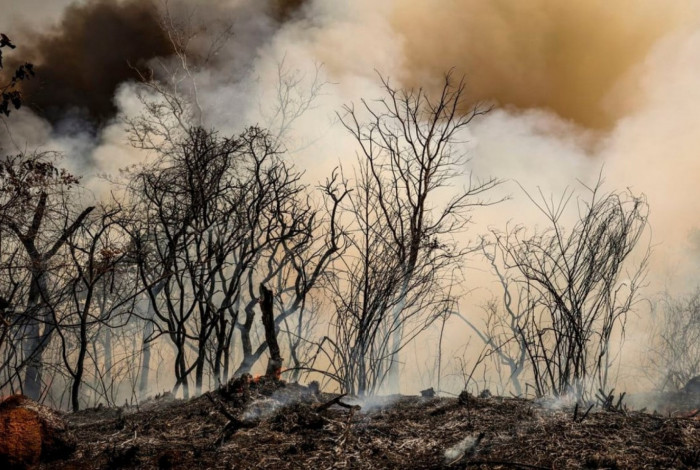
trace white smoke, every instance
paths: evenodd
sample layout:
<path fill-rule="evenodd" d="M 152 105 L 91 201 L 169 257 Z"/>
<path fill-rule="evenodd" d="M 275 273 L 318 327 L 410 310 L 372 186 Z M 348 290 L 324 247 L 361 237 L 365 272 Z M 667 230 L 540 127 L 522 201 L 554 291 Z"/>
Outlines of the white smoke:
<path fill-rule="evenodd" d="M 680 292 L 696 284 L 698 272 L 696 249 L 689 237 L 697 230 L 700 205 L 696 179 L 700 173 L 700 111 L 700 30 L 696 8 L 689 4 L 682 21 L 675 21 L 684 4 L 673 2 L 673 9 L 649 36 L 635 29 L 647 23 L 631 18 L 634 13 L 615 9 L 616 24 L 644 37 L 650 48 L 634 48 L 632 68 L 607 78 L 594 106 L 615 106 L 614 120 L 593 130 L 580 124 L 594 120 L 586 110 L 564 117 L 556 111 L 560 103 L 543 99 L 528 106 L 521 89 L 509 94 L 508 81 L 498 83 L 500 107 L 473 125 L 464 140 L 474 174 L 511 180 L 501 190 L 514 198 L 500 206 L 475 212 L 475 223 L 465 237 L 475 237 L 491 226 L 502 228 L 508 222 L 534 224 L 541 221 L 514 181 L 531 190 L 541 186 L 544 192 L 557 195 L 580 180 L 591 184 L 603 169 L 607 188 L 627 188 L 647 195 L 651 209 L 654 251 L 651 261 L 652 276 L 647 296 L 671 285 Z M 492 55 L 478 55 L 488 44 L 458 50 L 460 22 L 444 20 L 454 6 L 444 9 L 429 0 L 371 2 L 367 0 L 344 2 L 310 1 L 299 16 L 279 27 L 264 13 L 260 3 L 252 0 L 194 2 L 199 21 L 210 22 L 229 12 L 234 33 L 210 66 L 194 74 L 206 124 L 230 134 L 249 124 L 273 125 L 269 120 L 278 101 L 279 67 L 299 80 L 300 93 L 312 86 L 319 70 L 324 85 L 309 110 L 293 123 L 284 140 L 297 166 L 307 171 L 305 178 L 312 184 L 325 177 L 339 163 L 349 168 L 355 161 L 354 143 L 337 123 L 335 114 L 344 103 L 380 97 L 377 73 L 391 77 L 395 84 L 433 80 L 444 57 L 458 58 L 471 51 L 468 62 L 488 71 L 515 57 L 513 44 L 499 43 Z M 65 151 L 69 168 L 85 175 L 89 187 L 101 195 L 105 186 L 93 177 L 148 158 L 128 145 L 123 125 L 118 120 L 105 126 L 96 135 L 80 129 L 56 129 L 31 112 L 14 113 L 10 122 L 13 146 L 19 149 L 38 146 Z M 52 2 L 49 8 L 3 1 L 0 8 L 6 18 L 23 17 L 35 25 L 55 20 L 66 2 Z M 474 316 L 483 297 L 497 288 L 487 268 L 468 271 L 467 285 L 477 293 L 462 299 L 461 310 Z M 575 8 L 552 9 L 553 2 L 541 0 L 529 3 L 546 11 L 534 24 L 549 32 L 559 15 L 573 21 Z M 114 98 L 122 116 L 140 112 L 135 84 L 123 84 Z M 629 359 L 639 356 L 647 318 L 628 328 Z M 455 324 L 447 330 L 445 357 L 452 357 L 469 333 Z M 533 69 L 547 62 L 536 48 L 555 47 L 540 41 L 527 45 L 527 57 L 537 57 Z M 445 56 L 436 37 L 427 37 L 425 47 L 417 52 L 405 49 L 425 37 L 427 31 L 444 39 Z M 589 20 L 608 7 L 603 1 L 586 6 Z M 510 21 L 499 22 L 498 41 L 507 41 Z M 416 54 L 433 54 L 428 67 L 419 67 L 427 61 L 416 59 Z M 205 33 L 194 46 L 203 47 L 210 38 Z M 605 53 L 604 42 L 595 40 L 596 52 Z M 624 55 L 625 43 L 616 43 L 615 53 Z M 415 19 L 415 31 L 407 28 L 405 18 Z M 563 80 L 566 75 L 556 68 L 552 75 Z M 605 31 L 618 41 L 623 32 Z M 551 68 L 543 66 L 532 75 L 539 76 Z M 524 26 L 513 33 L 514 37 L 530 30 Z M 486 80 L 480 74 L 473 82 L 477 86 Z M 583 61 L 588 50 L 576 47 Z M 415 392 L 407 379 L 405 393 Z M 507 103 L 507 97 L 517 95 L 517 102 Z M 556 83 L 557 90 L 565 89 L 566 83 Z M 649 4 L 645 14 L 657 10 Z M 475 2 L 460 2 L 467 8 Z M 41 15 L 29 14 L 35 8 Z M 595 61 L 596 68 L 606 63 Z"/>

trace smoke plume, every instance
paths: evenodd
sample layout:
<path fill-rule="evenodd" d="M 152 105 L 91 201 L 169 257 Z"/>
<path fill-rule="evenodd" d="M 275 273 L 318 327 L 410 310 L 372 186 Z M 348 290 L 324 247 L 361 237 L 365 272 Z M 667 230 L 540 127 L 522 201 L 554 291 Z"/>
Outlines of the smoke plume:
<path fill-rule="evenodd" d="M 511 105 L 521 109 L 544 108 L 586 127 L 609 128 L 628 110 L 629 103 L 620 102 L 614 95 L 619 91 L 628 97 L 633 90 L 617 90 L 621 80 L 635 72 L 635 67 L 642 62 L 654 44 L 667 33 L 682 26 L 687 19 L 688 1 L 659 2 L 654 0 L 588 1 L 533 0 L 520 1 L 500 0 L 486 2 L 478 0 L 418 0 L 396 8 L 393 20 L 405 43 L 406 65 L 404 79 L 407 84 L 416 85 L 428 83 L 454 66 L 459 74 L 465 74 L 474 100 L 496 101 L 500 105 Z"/>
<path fill-rule="evenodd" d="M 30 49 L 23 58 L 36 64 L 37 79 L 23 85 L 26 103 L 40 115 L 55 123 L 65 118 L 67 113 L 88 119 L 99 126 L 113 117 L 118 112 L 113 98 L 119 85 L 130 80 L 138 80 L 152 59 L 173 55 L 173 45 L 163 28 L 158 3 L 151 0 L 126 0 L 118 2 L 113 0 L 92 0 L 84 4 L 75 2 L 66 8 L 59 23 L 43 30 L 30 32 L 27 39 Z M 271 0 L 267 6 L 269 15 L 281 23 L 292 18 L 304 4 L 305 0 Z M 223 12 L 236 14 L 234 9 L 227 8 L 227 2 L 212 5 L 209 1 L 207 16 L 214 19 Z M 186 2 L 174 2 L 170 7 L 184 17 L 193 13 Z"/>
<path fill-rule="evenodd" d="M 270 6 L 273 17 L 277 19 L 280 22 L 284 22 L 289 20 L 294 17 L 303 6 L 308 3 L 308 0 L 271 0 Z"/>
<path fill-rule="evenodd" d="M 117 3 L 106 0 L 96 0 L 83 5 L 73 4 L 67 8 L 60 23 L 55 27 L 39 32 L 32 42 L 32 48 L 27 58 L 36 64 L 37 79 L 26 83 L 23 87 L 27 104 L 43 116 L 53 122 L 63 119 L 66 112 L 83 114 L 91 120 L 101 123 L 113 116 L 117 111 L 113 99 L 117 87 L 123 82 L 138 78 L 138 67 L 143 68 L 151 58 L 172 54 L 172 47 L 160 25 L 158 11 L 152 3 L 134 0 Z"/>

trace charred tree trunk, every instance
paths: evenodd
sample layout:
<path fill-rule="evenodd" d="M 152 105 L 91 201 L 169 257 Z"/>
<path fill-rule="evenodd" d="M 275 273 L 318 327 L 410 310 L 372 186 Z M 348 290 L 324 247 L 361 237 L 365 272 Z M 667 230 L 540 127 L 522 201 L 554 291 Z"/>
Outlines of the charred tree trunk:
<path fill-rule="evenodd" d="M 261 282 L 260 287 L 260 304 L 262 315 L 262 320 L 265 330 L 266 342 L 270 352 L 270 357 L 265 375 L 268 377 L 279 378 L 283 362 L 277 338 L 273 310 L 273 294 L 272 290 L 268 289 Z"/>
<path fill-rule="evenodd" d="M 217 344 L 214 365 L 214 375 L 217 386 L 228 382 L 230 346 L 237 321 L 237 315 L 232 315 L 232 321 L 228 321 L 223 313 L 219 318 L 216 332 Z"/>
<path fill-rule="evenodd" d="M 240 364 L 234 372 L 233 376 L 235 377 L 245 373 L 249 373 L 258 358 L 254 355 L 251 337 L 251 333 L 255 316 L 255 311 L 254 309 L 255 301 L 251 301 L 245 308 L 246 317 L 244 322 L 240 325 L 241 345 L 243 354 L 243 358 Z"/>
<path fill-rule="evenodd" d="M 197 357 L 195 363 L 195 390 L 196 395 L 200 395 L 202 391 L 204 375 L 206 352 L 207 333 L 205 330 L 205 321 L 202 319 L 202 325 L 199 334 L 197 350 Z"/>
<path fill-rule="evenodd" d="M 88 346 L 86 321 L 82 321 L 80 328 L 80 340 L 78 357 L 71 390 L 71 399 L 73 412 L 76 412 L 80 410 L 80 404 L 79 400 L 80 396 L 80 389 L 84 373 L 84 363 Z"/>

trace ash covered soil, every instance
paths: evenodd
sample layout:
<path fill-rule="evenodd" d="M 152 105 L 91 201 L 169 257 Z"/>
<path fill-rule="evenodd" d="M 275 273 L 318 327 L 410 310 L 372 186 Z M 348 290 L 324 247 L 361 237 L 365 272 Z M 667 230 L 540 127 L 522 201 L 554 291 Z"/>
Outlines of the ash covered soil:
<path fill-rule="evenodd" d="M 549 469 L 580 468 L 700 468 L 700 416 L 688 410 L 662 415 L 627 410 L 624 406 L 575 411 L 573 407 L 553 407 L 552 402 L 500 397 L 478 398 L 464 393 L 458 398 L 387 397 L 361 403 L 344 396 L 338 404 L 330 404 L 337 395 L 320 393 L 304 386 L 271 381 L 249 382 L 245 378 L 232 382 L 221 390 L 185 401 L 165 396 L 147 402 L 138 407 L 87 410 L 65 416 L 78 442 L 77 451 L 67 460 L 46 464 L 45 468 L 190 468 L 253 469 L 400 468 L 404 469 L 497 468 Z M 685 405 L 697 404 L 699 396 L 685 399 Z"/>

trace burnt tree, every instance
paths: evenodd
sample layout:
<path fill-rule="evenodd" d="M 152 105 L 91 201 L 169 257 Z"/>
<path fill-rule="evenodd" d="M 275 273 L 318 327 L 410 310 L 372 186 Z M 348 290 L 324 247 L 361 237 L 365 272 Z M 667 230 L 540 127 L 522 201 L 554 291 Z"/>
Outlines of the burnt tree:
<path fill-rule="evenodd" d="M 23 392 L 32 399 L 39 400 L 42 381 L 43 353 L 47 347 L 56 327 L 51 314 L 52 291 L 61 289 L 54 286 L 50 279 L 51 272 L 57 268 L 56 259 L 62 257 L 62 250 L 71 236 L 80 228 L 95 207 L 77 208 L 71 203 L 72 190 L 78 183 L 78 179 L 63 169 L 56 166 L 54 154 L 43 153 L 32 155 L 21 155 L 7 158 L 0 167 L 0 228 L 3 232 L 11 234 L 23 248 L 26 262 L 25 268 L 30 278 L 22 324 L 22 363 L 18 369 L 26 371 L 22 386 Z M 27 223 L 27 214 L 32 214 Z"/>
<path fill-rule="evenodd" d="M 259 287 L 260 291 L 260 306 L 262 314 L 262 321 L 264 326 L 266 342 L 270 353 L 270 357 L 268 363 L 265 375 L 268 377 L 278 379 L 280 375 L 283 362 L 278 342 L 274 316 L 274 295 L 272 290 L 268 289 L 262 282 Z"/>

